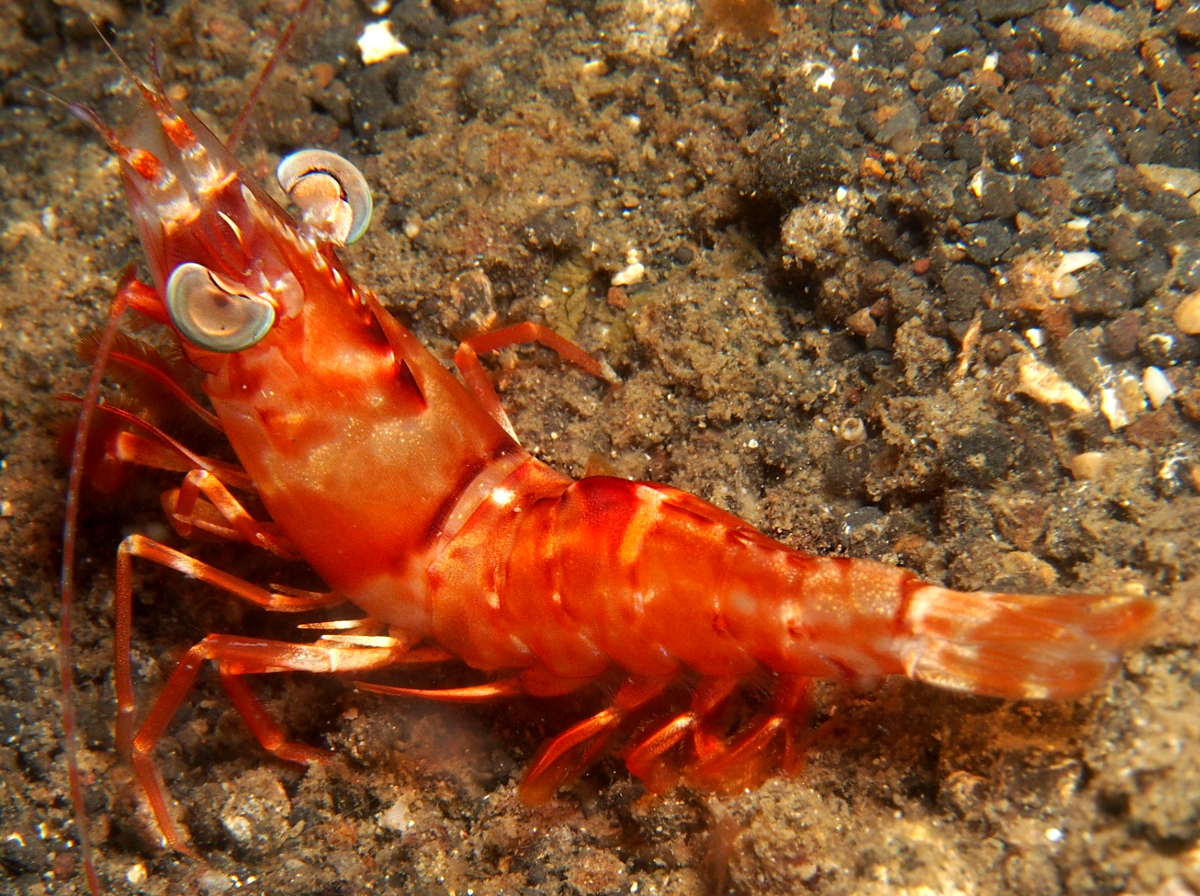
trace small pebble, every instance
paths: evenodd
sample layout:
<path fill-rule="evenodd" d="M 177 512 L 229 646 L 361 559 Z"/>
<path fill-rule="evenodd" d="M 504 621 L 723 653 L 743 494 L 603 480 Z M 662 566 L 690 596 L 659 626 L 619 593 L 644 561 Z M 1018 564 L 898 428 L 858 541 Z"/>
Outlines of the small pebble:
<path fill-rule="evenodd" d="M 1117 360 L 1124 360 L 1130 358 L 1137 350 L 1138 340 L 1140 333 L 1140 325 L 1138 315 L 1131 312 L 1127 312 L 1108 322 L 1104 326 L 1104 344 L 1107 351 Z"/>
<path fill-rule="evenodd" d="M 1045 16 L 1045 26 L 1058 34 L 1060 48 L 1067 51 L 1078 49 L 1090 58 L 1127 49 L 1133 44 L 1133 39 L 1113 21 L 1119 14 L 1105 6 L 1107 16 L 1099 14 L 1086 14 L 1092 12 L 1091 7 L 1086 8 L 1084 15 L 1075 16 L 1069 6 L 1067 9 L 1053 10 Z"/>
<path fill-rule="evenodd" d="M 217 894 L 226 893 L 234 888 L 234 880 L 228 875 L 214 869 L 210 869 L 200 873 L 198 880 L 201 891 L 207 894 Z"/>
<path fill-rule="evenodd" d="M 1184 298 L 1176 308 L 1173 315 L 1174 322 L 1180 331 L 1190 335 L 1200 335 L 1200 290 L 1196 290 Z"/>
<path fill-rule="evenodd" d="M 875 332 L 877 326 L 870 312 L 870 308 L 862 308 L 847 319 L 846 323 L 849 329 L 856 334 L 864 337 L 869 336 Z"/>
<path fill-rule="evenodd" d="M 996 220 L 989 220 L 970 226 L 969 235 L 964 245 L 967 256 L 973 261 L 982 265 L 993 265 L 1012 246 L 1014 237 L 1008 227 Z"/>
<path fill-rule="evenodd" d="M 1151 365 L 1143 371 L 1143 387 L 1152 406 L 1155 410 L 1160 409 L 1175 392 L 1175 389 L 1168 378 L 1160 368 Z"/>
<path fill-rule="evenodd" d="M 1085 452 L 1071 458 L 1068 465 L 1074 478 L 1078 480 L 1097 480 L 1104 476 L 1111 465 L 1110 458 L 1102 452 Z"/>
<path fill-rule="evenodd" d="M 1200 191 L 1200 172 L 1189 168 L 1181 168 L 1156 164 L 1140 164 L 1135 167 L 1139 173 L 1162 189 L 1175 191 L 1188 198 Z"/>
<path fill-rule="evenodd" d="M 1128 373 L 1123 373 L 1117 378 L 1116 387 L 1117 395 L 1130 420 L 1134 420 L 1146 411 L 1146 393 L 1142 380 L 1135 376 Z"/>
<path fill-rule="evenodd" d="M 1192 9 L 1178 17 L 1175 23 L 1175 31 L 1178 36 L 1193 43 L 1200 43 L 1200 10 Z"/>

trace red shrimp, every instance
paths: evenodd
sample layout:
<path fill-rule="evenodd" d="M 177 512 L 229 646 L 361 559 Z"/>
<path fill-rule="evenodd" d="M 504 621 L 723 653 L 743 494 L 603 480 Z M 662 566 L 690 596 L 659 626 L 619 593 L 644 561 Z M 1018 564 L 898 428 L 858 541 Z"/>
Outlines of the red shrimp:
<path fill-rule="evenodd" d="M 728 512 L 670 486 L 598 475 L 575 481 L 522 449 L 479 361 L 479 354 L 519 342 L 538 341 L 594 375 L 602 367 L 579 348 L 535 323 L 519 324 L 465 341 L 455 354 L 459 380 L 347 272 L 335 251 L 367 225 L 370 195 L 349 163 L 321 152 L 281 164 L 283 183 L 304 214 L 296 221 L 250 178 L 219 139 L 157 86 L 138 85 L 145 102 L 135 122 L 117 132 L 82 110 L 120 160 L 125 188 L 151 274 L 149 283 L 128 279 L 116 298 L 167 329 L 201 375 L 213 421 L 235 451 L 240 467 L 203 458 L 136 417 L 111 410 L 134 428 L 107 442 L 109 459 L 187 472 L 180 487 L 163 498 L 170 522 L 184 535 L 200 531 L 306 561 L 327 584 L 328 594 L 262 588 L 139 534 L 127 537 L 118 550 L 116 585 L 117 746 L 133 767 L 167 846 L 188 849 L 154 760 L 154 749 L 206 660 L 213 662 L 234 705 L 264 748 L 284 760 L 317 762 L 325 752 L 291 742 L 254 697 L 246 676 L 286 671 L 340 674 L 369 691 L 465 702 L 518 695 L 561 695 L 602 679 L 618 683 L 610 705 L 546 743 L 525 773 L 520 792 L 529 803 L 545 800 L 622 738 L 625 763 L 655 791 L 681 780 L 709 789 L 738 787 L 800 764 L 808 721 L 806 693 L 812 678 L 871 679 L 898 674 L 944 688 L 1012 699 L 1074 698 L 1103 682 L 1147 633 L 1155 612 L 1150 601 L 1129 596 L 962 593 L 923 581 L 904 569 L 862 559 L 812 556 L 770 539 Z M 303 627 L 316 635 L 294 643 L 213 633 L 189 649 L 147 713 L 136 717 L 130 665 L 133 558 L 166 566 L 265 608 L 289 613 L 349 602 L 365 616 Z M 433 692 L 361 682 L 368 672 L 454 658 L 492 676 L 477 686 Z M 235 493 L 252 494 L 270 518 L 255 518 Z M 169 371 L 142 371 L 180 395 Z M 117 346 L 114 362 L 135 367 L 134 354 Z M 745 701 L 743 689 L 759 694 L 769 682 L 767 700 Z"/>

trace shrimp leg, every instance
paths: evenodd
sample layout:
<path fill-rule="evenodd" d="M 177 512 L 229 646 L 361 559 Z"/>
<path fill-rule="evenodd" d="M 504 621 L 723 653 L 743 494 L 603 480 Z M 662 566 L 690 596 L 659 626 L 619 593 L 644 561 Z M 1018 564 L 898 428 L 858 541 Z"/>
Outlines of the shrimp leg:
<path fill-rule="evenodd" d="M 635 744 L 626 749 L 624 756 L 626 764 L 631 773 L 644 781 L 651 792 L 662 792 L 671 788 L 677 782 L 678 772 L 667 764 L 667 754 L 692 733 L 695 752 L 700 755 L 713 752 L 720 747 L 720 738 L 708 736 L 703 723 L 734 693 L 740 682 L 739 677 L 727 676 L 700 681 L 692 694 L 690 707 Z"/>
<path fill-rule="evenodd" d="M 282 612 L 302 612 L 343 602 L 340 595 L 291 595 L 272 592 L 224 572 L 144 536 L 134 535 L 126 538 L 118 549 L 116 570 L 114 638 L 116 671 L 114 684 L 118 701 L 117 744 L 120 754 L 129 756 L 135 710 L 130 652 L 132 627 L 132 561 L 134 557 L 147 559 L 223 590 L 266 609 Z"/>
<path fill-rule="evenodd" d="M 322 762 L 330 755 L 324 750 L 288 741 L 279 726 L 269 716 L 243 679 L 244 675 L 291 671 L 326 673 L 370 671 L 402 662 L 409 643 L 389 638 L 374 639 L 380 646 L 346 646 L 339 644 L 298 644 L 217 634 L 206 637 L 187 651 L 126 750 L 168 847 L 188 853 L 185 837 L 169 812 L 168 793 L 151 754 L 189 692 L 204 660 L 216 662 L 221 680 L 234 705 L 262 747 L 279 758 L 300 763 Z"/>
<path fill-rule="evenodd" d="M 675 681 L 675 675 L 628 679 L 620 688 L 609 706 L 587 719 L 573 726 L 545 744 L 531 763 L 519 787 L 520 798 L 527 805 L 538 805 L 545 802 L 561 787 L 578 777 L 594 762 L 619 726 L 643 707 L 661 695 Z"/>
<path fill-rule="evenodd" d="M 806 739 L 811 710 L 808 692 L 811 678 L 799 675 L 780 675 L 769 713 L 759 719 L 727 747 L 724 743 L 709 749 L 697 744 L 698 760 L 687 767 L 685 773 L 690 781 L 702 787 L 733 792 L 759 784 L 776 764 L 788 774 L 795 774 L 802 767 L 804 758 L 803 743 Z"/>
<path fill-rule="evenodd" d="M 737 689 L 741 679 L 731 676 L 701 681 L 692 695 L 690 708 L 625 749 L 623 756 L 629 770 L 644 782 L 651 792 L 662 792 L 676 785 L 681 774 L 692 783 L 708 790 L 735 791 L 760 783 L 772 766 L 778 765 L 788 773 L 796 773 L 803 764 L 802 739 L 811 714 L 807 694 L 810 678 L 797 675 L 779 675 L 769 712 L 758 718 L 740 734 L 732 736 L 721 731 L 713 717 Z M 682 769 L 669 758 L 672 751 L 682 746 L 691 734 L 690 753 L 694 758 L 684 763 Z"/>
<path fill-rule="evenodd" d="M 194 469 L 186 475 L 182 488 L 163 493 L 163 506 L 171 524 L 182 537 L 190 537 L 197 528 L 228 540 L 239 540 L 264 549 L 284 559 L 295 560 L 301 559 L 295 549 L 286 538 L 270 529 L 267 524 L 255 519 L 233 495 L 219 478 L 206 470 Z"/>
<path fill-rule="evenodd" d="M 467 386 L 490 416 L 515 438 L 515 433 L 496 393 L 479 359 L 481 353 L 495 351 L 508 346 L 523 343 L 538 343 L 554 351 L 561 357 L 597 378 L 604 379 L 604 373 L 599 363 L 577 345 L 546 327 L 532 322 L 525 322 L 479 335 L 463 341 L 455 353 L 454 362 Z"/>

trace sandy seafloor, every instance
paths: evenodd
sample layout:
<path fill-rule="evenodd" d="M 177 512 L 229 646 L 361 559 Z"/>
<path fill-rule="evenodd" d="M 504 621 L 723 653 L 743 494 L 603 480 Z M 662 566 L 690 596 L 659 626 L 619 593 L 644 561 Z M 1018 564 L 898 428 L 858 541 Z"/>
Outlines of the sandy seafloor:
<path fill-rule="evenodd" d="M 157 753 L 203 864 L 158 850 L 112 749 L 111 608 L 113 552 L 123 532 L 165 533 L 155 497 L 171 477 L 139 476 L 118 500 L 89 503 L 82 529 L 76 670 L 95 858 L 112 894 L 708 894 L 1186 894 L 1200 888 L 1200 590 L 1197 336 L 1193 291 L 1200 287 L 1200 130 L 1200 23 L 1172 0 L 1060 9 L 1041 0 L 782 4 L 770 34 L 739 33 L 739 21 L 681 0 L 580 2 L 400 3 L 389 14 L 411 54 L 364 68 L 353 43 L 372 13 L 354 0 L 315 0 L 239 154 L 254 172 L 270 172 L 279 154 L 310 143 L 340 149 L 361 164 L 377 195 L 375 226 L 347 256 L 351 269 L 445 358 L 481 302 L 472 270 L 489 278 L 499 321 L 541 320 L 607 359 L 624 383 L 615 391 L 538 350 L 507 351 L 490 367 L 525 445 L 576 476 L 596 454 L 625 476 L 657 479 L 696 492 L 801 550 L 878 558 L 963 589 L 1144 591 L 1160 605 L 1167 625 L 1106 687 L 1074 703 L 1006 703 L 899 681 L 818 689 L 819 734 L 803 773 L 734 796 L 648 795 L 613 757 L 540 809 L 518 803 L 515 782 L 540 741 L 600 705 L 601 694 L 459 709 L 355 694 L 341 682 L 283 675 L 255 686 L 297 739 L 333 748 L 337 760 L 308 770 L 265 757 L 207 673 Z M 140 260 L 113 159 L 99 139 L 40 91 L 88 104 L 118 129 L 134 91 L 85 18 L 94 14 L 132 68 L 147 75 L 154 40 L 169 88 L 219 129 L 229 128 L 293 0 L 121 3 L 110 0 L 17 0 L 0 13 L 0 661 L 0 891 L 22 894 L 83 893 L 65 789 L 55 657 L 63 472 L 54 443 L 87 376 L 74 340 L 99 322 L 124 266 Z M 135 665 L 144 701 L 157 690 L 183 650 L 211 630 L 288 637 L 288 623 L 246 610 L 171 575 L 144 568 L 136 595 Z M 205 546 L 202 556 L 253 581 L 305 580 L 234 547 Z M 1155 409 L 1138 384 L 1153 365 L 1175 390 Z M 454 669 L 409 679 L 435 685 L 475 680 Z M 1096 254 L 1071 277 L 1058 267 L 1068 251 Z"/>

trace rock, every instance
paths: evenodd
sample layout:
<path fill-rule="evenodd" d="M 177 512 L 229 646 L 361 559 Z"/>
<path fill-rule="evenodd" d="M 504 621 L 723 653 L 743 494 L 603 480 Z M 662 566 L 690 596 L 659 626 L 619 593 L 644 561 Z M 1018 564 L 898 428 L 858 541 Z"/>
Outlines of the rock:
<path fill-rule="evenodd" d="M 1129 32 L 1128 26 L 1116 12 L 1103 4 L 1094 4 L 1085 8 L 1081 15 L 1075 17 L 1069 9 L 1052 10 L 1045 14 L 1045 26 L 1058 34 L 1060 49 L 1079 53 L 1089 58 L 1099 58 L 1106 54 L 1128 49 L 1134 44 L 1134 38 Z"/>
<path fill-rule="evenodd" d="M 1025 17 L 1044 8 L 1049 4 L 1049 0 L 983 0 L 977 6 L 978 14 L 985 22 L 1000 23 Z"/>
<path fill-rule="evenodd" d="M 1175 49 L 1160 38 L 1151 38 L 1142 45 L 1141 54 L 1147 75 L 1165 91 L 1169 92 L 1190 86 L 1192 82 L 1192 74 Z"/>
<path fill-rule="evenodd" d="M 940 278 L 940 283 L 946 294 L 945 314 L 950 321 L 971 320 L 984 309 L 985 304 L 984 297 L 987 290 L 987 278 L 983 271 L 973 265 L 965 264 L 955 264 L 950 266 Z"/>
<path fill-rule="evenodd" d="M 1173 265 L 1175 278 L 1186 290 L 1200 290 L 1200 240 L 1186 240 L 1177 245 L 1173 253 Z"/>
<path fill-rule="evenodd" d="M 1120 159 L 1103 133 L 1097 132 L 1080 145 L 1069 150 L 1063 156 L 1063 172 L 1075 190 L 1084 195 L 1109 194 L 1116 184 L 1116 168 L 1120 163 Z"/>
<path fill-rule="evenodd" d="M 1117 360 L 1125 360 L 1133 356 L 1137 350 L 1140 333 L 1140 320 L 1138 314 L 1131 312 L 1127 312 L 1104 325 L 1104 346 L 1107 353 Z"/>
<path fill-rule="evenodd" d="M 973 226 L 966 242 L 966 253 L 971 260 L 982 265 L 994 264 L 1013 244 L 1013 237 L 1011 231 L 1004 224 L 997 220 L 988 220 Z"/>
<path fill-rule="evenodd" d="M 1153 182 L 1164 190 L 1173 190 L 1180 193 L 1186 197 L 1190 197 L 1200 191 L 1200 171 L 1190 168 L 1184 168 L 1166 165 L 1146 163 L 1137 165 L 1136 169 L 1139 174 Z"/>
<path fill-rule="evenodd" d="M 1104 452 L 1083 452 L 1071 458 L 1068 465 L 1074 478 L 1078 480 L 1097 480 L 1103 478 L 1111 466 L 1111 460 Z"/>
<path fill-rule="evenodd" d="M 1200 335 L 1200 290 L 1196 290 L 1184 298 L 1176 308 L 1173 314 L 1174 323 L 1180 331 L 1190 335 Z"/>
<path fill-rule="evenodd" d="M 1152 163 L 1179 168 L 1200 166 L 1200 136 L 1194 128 L 1179 126 L 1173 126 L 1164 131 L 1156 140 L 1151 158 Z"/>
<path fill-rule="evenodd" d="M 1104 366 L 1100 363 L 1098 341 L 1088 330 L 1080 328 L 1072 331 L 1059 345 L 1059 368 L 1068 379 L 1085 392 L 1089 392 L 1099 386 L 1105 375 Z"/>
<path fill-rule="evenodd" d="M 1193 43 L 1200 43 L 1200 10 L 1190 10 L 1177 18 L 1174 27 L 1177 36 Z"/>

